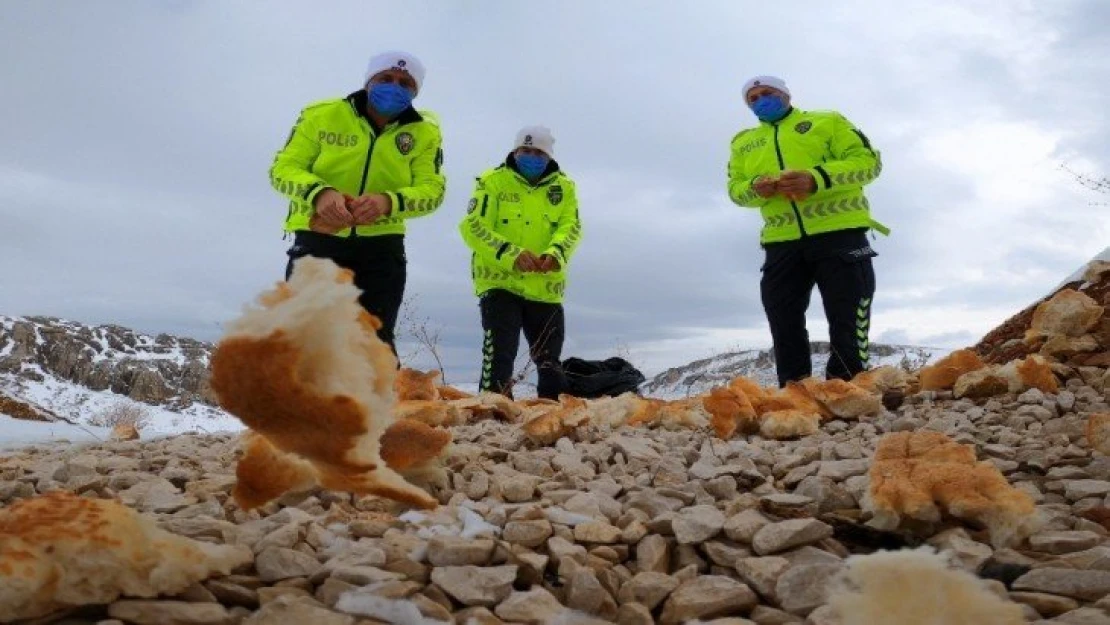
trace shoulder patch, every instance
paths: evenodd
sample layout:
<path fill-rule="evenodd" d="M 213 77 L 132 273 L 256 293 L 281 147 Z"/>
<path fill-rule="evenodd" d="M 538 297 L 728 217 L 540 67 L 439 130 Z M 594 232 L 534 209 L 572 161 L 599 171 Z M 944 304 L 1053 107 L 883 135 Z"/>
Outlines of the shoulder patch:
<path fill-rule="evenodd" d="M 564 197 L 562 184 L 554 184 L 547 189 L 547 200 L 553 205 L 557 205 L 561 203 Z"/>
<path fill-rule="evenodd" d="M 398 134 L 395 139 L 395 144 L 399 152 L 403 155 L 407 155 L 412 152 L 415 144 L 415 140 L 412 133 L 406 131 Z"/>

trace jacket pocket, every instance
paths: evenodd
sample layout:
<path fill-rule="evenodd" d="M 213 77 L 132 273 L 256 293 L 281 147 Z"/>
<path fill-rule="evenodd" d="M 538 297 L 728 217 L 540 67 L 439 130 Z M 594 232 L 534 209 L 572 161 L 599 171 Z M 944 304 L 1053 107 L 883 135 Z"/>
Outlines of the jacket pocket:
<path fill-rule="evenodd" d="M 863 246 L 855 247 L 843 249 L 836 252 L 836 256 L 846 263 L 853 264 L 879 256 L 869 244 Z"/>

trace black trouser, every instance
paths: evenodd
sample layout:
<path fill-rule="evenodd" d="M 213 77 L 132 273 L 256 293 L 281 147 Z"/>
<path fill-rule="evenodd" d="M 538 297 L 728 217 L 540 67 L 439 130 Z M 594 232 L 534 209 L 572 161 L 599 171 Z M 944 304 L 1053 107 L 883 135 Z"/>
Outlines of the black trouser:
<path fill-rule="evenodd" d="M 339 237 L 308 231 L 298 231 L 295 236 L 294 245 L 289 249 L 285 275 L 287 281 L 292 273 L 294 261 L 306 255 L 331 259 L 339 266 L 354 271 L 353 282 L 362 292 L 358 301 L 364 308 L 380 320 L 382 326 L 377 333 L 380 339 L 389 345 L 396 356 L 395 337 L 395 327 L 403 299 L 407 276 L 407 261 L 405 253 L 403 235 L 384 235 L 369 237 Z"/>
<path fill-rule="evenodd" d="M 875 277 L 871 258 L 877 255 L 871 248 L 866 237 L 866 229 L 854 229 L 809 236 L 800 240 L 764 245 L 766 257 L 761 280 L 761 296 L 773 339 L 776 365 L 780 386 L 812 375 L 811 353 L 805 317 L 812 289 L 815 283 L 821 295 L 829 328 L 831 350 L 825 378 L 849 379 L 868 367 L 870 310 L 875 288 Z"/>
<path fill-rule="evenodd" d="M 479 304 L 484 335 L 482 373 L 480 390 L 500 393 L 512 397 L 512 381 L 514 364 L 518 351 L 520 334 L 522 330 L 530 349 L 530 358 L 537 368 L 538 387 L 538 397 L 555 399 L 566 388 L 560 360 L 565 333 L 565 319 L 562 305 L 531 301 L 502 289 L 493 289 L 482 294 Z"/>

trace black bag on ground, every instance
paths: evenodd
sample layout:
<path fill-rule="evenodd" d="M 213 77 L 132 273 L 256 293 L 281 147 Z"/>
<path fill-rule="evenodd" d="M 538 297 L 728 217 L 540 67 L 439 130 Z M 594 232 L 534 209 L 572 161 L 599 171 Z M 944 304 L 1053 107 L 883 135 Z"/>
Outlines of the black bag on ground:
<path fill-rule="evenodd" d="M 624 358 L 614 357 L 598 361 L 591 361 L 572 357 L 563 361 L 562 366 L 566 381 L 566 393 L 581 398 L 596 398 L 608 396 L 617 396 L 629 391 L 638 393 L 639 385 L 645 381 L 645 376 Z"/>

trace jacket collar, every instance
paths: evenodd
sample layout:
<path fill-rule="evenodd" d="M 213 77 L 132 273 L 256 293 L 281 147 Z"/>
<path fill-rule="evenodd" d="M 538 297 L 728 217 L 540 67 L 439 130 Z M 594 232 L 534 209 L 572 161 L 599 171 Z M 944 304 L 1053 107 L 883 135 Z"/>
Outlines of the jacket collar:
<path fill-rule="evenodd" d="M 520 171 L 512 151 L 507 156 L 503 166 L 514 172 L 527 182 L 533 186 L 539 186 L 545 182 L 548 178 L 553 176 L 561 171 L 559 164 L 554 158 L 550 159 L 546 168 L 537 180 L 533 183 L 526 178 Z"/>
<path fill-rule="evenodd" d="M 797 107 L 791 106 L 785 115 L 777 121 L 771 122 L 760 120 L 759 119 L 760 125 L 773 126 L 771 127 L 784 123 L 789 119 L 801 113 L 801 111 Z"/>
<path fill-rule="evenodd" d="M 377 128 L 367 112 L 368 104 L 368 93 L 366 89 L 360 89 L 348 95 L 346 99 L 357 115 L 365 119 L 375 130 L 379 131 L 382 129 Z M 414 107 L 410 106 L 402 112 L 389 123 L 396 123 L 403 125 L 423 121 L 423 117 Z"/>

